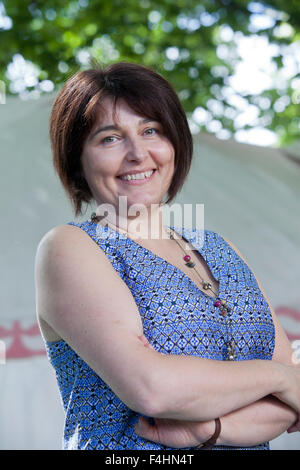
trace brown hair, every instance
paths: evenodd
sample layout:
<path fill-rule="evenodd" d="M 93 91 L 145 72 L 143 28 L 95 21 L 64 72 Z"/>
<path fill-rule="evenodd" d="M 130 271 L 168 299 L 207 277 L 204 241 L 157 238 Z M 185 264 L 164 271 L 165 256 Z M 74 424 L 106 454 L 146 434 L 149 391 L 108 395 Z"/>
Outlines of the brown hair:
<path fill-rule="evenodd" d="M 98 106 L 106 96 L 113 98 L 115 105 L 119 98 L 123 98 L 130 108 L 142 116 L 152 119 L 161 123 L 163 127 L 164 134 L 171 142 L 175 151 L 175 168 L 173 178 L 167 193 L 168 197 L 166 203 L 173 200 L 185 181 L 190 168 L 193 150 L 193 142 L 185 113 L 177 95 L 171 85 L 159 74 L 147 67 L 131 63 L 119 62 L 104 68 L 97 64 L 96 68 L 78 72 L 67 81 L 57 96 L 52 109 L 50 120 L 50 135 L 54 167 L 73 205 L 75 212 L 75 216 L 82 214 L 82 202 L 89 203 L 93 198 L 92 194 L 83 174 L 81 163 L 81 156 L 83 145 L 91 130 L 96 120 Z"/>

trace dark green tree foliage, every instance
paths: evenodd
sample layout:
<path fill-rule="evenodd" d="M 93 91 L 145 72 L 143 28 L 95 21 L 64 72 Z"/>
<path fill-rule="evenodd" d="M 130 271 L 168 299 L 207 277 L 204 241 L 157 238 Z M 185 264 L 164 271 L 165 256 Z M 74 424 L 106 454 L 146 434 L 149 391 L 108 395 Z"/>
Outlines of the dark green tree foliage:
<path fill-rule="evenodd" d="M 300 76 L 300 0 L 278 0 L 255 2 L 244 0 L 86 0 L 71 1 L 51 0 L 38 1 L 7 0 L 0 3 L 2 10 L 11 20 L 11 27 L 0 27 L 0 78 L 6 85 L 7 93 L 14 93 L 7 71 L 14 56 L 18 54 L 38 67 L 38 81 L 49 80 L 54 83 L 56 90 L 74 72 L 91 66 L 90 58 L 94 58 L 104 64 L 120 60 L 131 61 L 151 66 L 170 80 L 180 97 L 189 116 L 197 107 L 207 109 L 208 100 L 218 101 L 221 107 L 216 116 L 211 108 L 211 115 L 226 129 L 234 134 L 234 109 L 228 101 L 228 97 L 222 93 L 223 87 L 228 87 L 228 81 L 239 58 L 236 52 L 234 33 L 239 32 L 246 36 L 254 34 L 267 37 L 270 43 L 278 45 L 278 54 L 272 58 L 278 72 L 285 66 L 284 59 L 285 50 L 283 46 L 290 46 L 293 42 L 298 49 L 297 69 L 292 77 L 288 77 L 285 87 L 266 89 L 259 94 L 241 95 L 250 104 L 257 105 L 262 98 L 266 98 L 258 116 L 258 122 L 264 123 L 263 127 L 276 131 L 281 136 L 281 143 L 286 143 L 300 136 L 299 115 L 300 90 L 295 89 L 295 79 Z M 267 15 L 272 23 L 253 30 L 253 15 Z M 226 57 L 217 52 L 223 43 L 229 52 Z M 234 34 L 224 41 L 224 25 Z M 280 27 L 288 28 L 289 34 L 278 34 Z M 38 86 L 28 84 L 28 92 Z M 245 123 L 245 129 L 252 126 Z"/>

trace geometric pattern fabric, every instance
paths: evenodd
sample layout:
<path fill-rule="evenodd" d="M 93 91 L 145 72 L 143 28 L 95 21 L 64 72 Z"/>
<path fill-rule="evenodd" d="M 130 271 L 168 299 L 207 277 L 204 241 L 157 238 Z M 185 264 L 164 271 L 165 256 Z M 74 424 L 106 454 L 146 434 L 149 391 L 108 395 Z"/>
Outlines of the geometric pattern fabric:
<path fill-rule="evenodd" d="M 130 290 L 138 307 L 142 319 L 144 334 L 155 350 L 164 354 L 189 355 L 222 361 L 227 359 L 227 346 L 233 339 L 237 361 L 256 359 L 271 360 L 274 351 L 275 333 L 270 310 L 250 269 L 239 256 L 220 235 L 212 231 L 171 227 L 193 245 L 203 257 L 213 276 L 219 283 L 219 298 L 224 299 L 231 310 L 224 316 L 220 315 L 220 309 L 214 306 L 215 299 L 202 292 L 184 272 L 132 240 L 108 227 L 89 221 L 78 223 L 69 222 L 84 230 L 105 253 L 114 268 Z M 173 449 L 144 439 L 134 433 L 134 426 L 140 416 L 119 399 L 107 385 L 75 352 L 64 340 L 45 343 L 48 358 L 54 368 L 65 414 L 63 449 L 98 449 L 107 450 L 142 449 L 146 450 Z M 266 442 L 254 447 L 243 448 L 215 446 L 213 450 L 239 449 L 244 450 L 268 450 L 270 445 Z"/>

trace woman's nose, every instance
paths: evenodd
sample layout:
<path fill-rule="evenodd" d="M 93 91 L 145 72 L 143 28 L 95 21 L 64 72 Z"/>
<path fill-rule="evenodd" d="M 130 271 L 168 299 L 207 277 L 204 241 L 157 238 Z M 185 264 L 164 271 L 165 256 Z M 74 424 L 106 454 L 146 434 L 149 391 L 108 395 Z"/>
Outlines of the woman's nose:
<path fill-rule="evenodd" d="M 132 138 L 128 143 L 127 156 L 130 160 L 134 160 L 141 161 L 147 157 L 148 153 L 148 152 L 145 145 L 138 139 Z"/>

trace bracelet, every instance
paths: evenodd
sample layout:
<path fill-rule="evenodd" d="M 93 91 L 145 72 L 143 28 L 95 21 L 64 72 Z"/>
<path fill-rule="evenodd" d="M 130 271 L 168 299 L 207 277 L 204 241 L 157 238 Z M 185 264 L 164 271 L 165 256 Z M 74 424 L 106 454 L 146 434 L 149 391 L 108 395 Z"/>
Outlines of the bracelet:
<path fill-rule="evenodd" d="M 211 438 L 205 442 L 196 446 L 196 449 L 200 449 L 201 450 L 206 449 L 210 449 L 215 445 L 218 438 L 221 432 L 221 422 L 219 418 L 216 418 L 215 421 L 215 431 Z"/>

